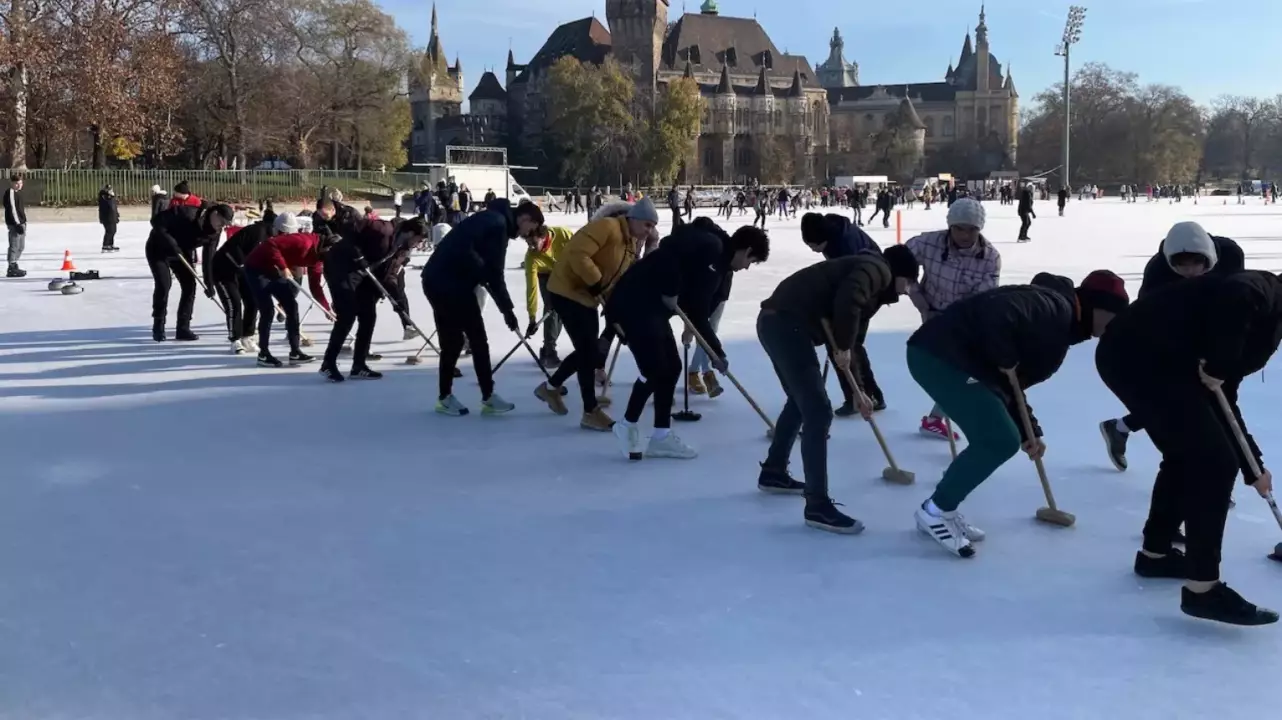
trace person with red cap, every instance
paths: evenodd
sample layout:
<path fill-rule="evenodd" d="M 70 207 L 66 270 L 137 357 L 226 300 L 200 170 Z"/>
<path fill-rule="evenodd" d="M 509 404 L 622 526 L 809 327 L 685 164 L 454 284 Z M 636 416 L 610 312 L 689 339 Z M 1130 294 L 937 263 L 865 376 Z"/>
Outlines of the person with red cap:
<path fill-rule="evenodd" d="M 1140 551 L 1135 556 L 1134 572 L 1144 578 L 1185 579 L 1180 610 L 1190 616 L 1237 625 L 1260 625 L 1278 622 L 1279 614 L 1249 603 L 1220 580 L 1221 546 L 1235 478 L 1240 470 L 1246 483 L 1263 497 L 1271 497 L 1272 478 L 1238 408 L 1238 391 L 1242 379 L 1264 368 L 1282 343 L 1282 280 L 1266 271 L 1245 270 L 1225 276 L 1210 273 L 1176 282 L 1160 292 L 1141 297 L 1102 337 L 1096 352 L 1096 366 L 1104 383 L 1143 425 L 1161 456 Z M 1185 523 L 1186 554 L 1173 547 L 1181 520 Z M 1215 392 L 1222 392 L 1233 417 L 1223 411 Z M 1246 451 L 1235 436 L 1233 421 L 1241 430 Z"/>
<path fill-rule="evenodd" d="M 1032 434 L 1024 426 L 1015 394 L 1048 379 L 1060 368 L 1071 346 L 1101 335 L 1112 319 L 1127 308 L 1129 301 L 1123 280 L 1108 270 L 1091 272 L 1076 290 L 1068 278 L 1045 273 L 1038 273 L 1029 285 L 1004 286 L 958 300 L 927 321 L 907 341 L 907 365 L 913 378 L 970 440 L 945 471 L 933 495 L 916 510 L 917 528 L 956 556 L 973 557 L 973 543 L 984 539 L 984 532 L 966 521 L 957 508 L 973 491 L 1021 448 L 1034 460 L 1045 454 L 1041 430 L 1029 408 Z"/>

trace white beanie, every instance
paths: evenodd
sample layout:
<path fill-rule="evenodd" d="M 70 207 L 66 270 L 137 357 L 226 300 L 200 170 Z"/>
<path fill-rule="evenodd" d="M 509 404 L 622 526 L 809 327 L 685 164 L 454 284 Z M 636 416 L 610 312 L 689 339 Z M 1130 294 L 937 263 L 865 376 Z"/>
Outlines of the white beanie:
<path fill-rule="evenodd" d="M 1200 224 L 1190 221 L 1176 223 L 1170 228 L 1162 244 L 1162 251 L 1169 265 L 1176 254 L 1185 253 L 1195 254 L 1207 258 L 1208 269 L 1214 267 L 1218 260 L 1214 240 Z"/>
<path fill-rule="evenodd" d="M 289 212 L 284 212 L 276 216 L 274 223 L 274 228 L 278 234 L 289 234 L 298 233 L 300 226 L 295 214 Z"/>
<path fill-rule="evenodd" d="M 947 215 L 947 222 L 949 226 L 971 226 L 981 230 L 985 227 L 986 212 L 981 202 L 970 197 L 957 199 L 949 209 Z"/>
<path fill-rule="evenodd" d="M 448 224 L 441 223 L 432 227 L 431 234 L 432 243 L 435 244 L 440 243 L 449 232 L 451 228 Z"/>
<path fill-rule="evenodd" d="M 151 191 L 153 195 L 165 195 L 167 194 L 158 184 L 152 185 Z"/>

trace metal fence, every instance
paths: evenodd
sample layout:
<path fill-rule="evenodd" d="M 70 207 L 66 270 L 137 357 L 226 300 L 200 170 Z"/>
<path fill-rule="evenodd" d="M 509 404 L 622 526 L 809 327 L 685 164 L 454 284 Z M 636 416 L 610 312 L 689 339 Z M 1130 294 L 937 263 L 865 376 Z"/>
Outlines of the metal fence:
<path fill-rule="evenodd" d="M 322 185 L 337 188 L 354 202 L 362 200 L 389 199 L 394 190 L 415 191 L 430 179 L 427 174 L 368 171 L 296 170 L 190 171 L 108 169 L 104 170 L 28 170 L 23 173 L 25 180 L 24 191 L 28 204 L 55 207 L 88 206 L 96 204 L 99 191 L 110 184 L 120 204 L 144 204 L 150 201 L 152 187 L 157 186 L 170 193 L 178 182 L 186 181 L 194 194 L 205 199 L 231 203 L 253 203 L 266 198 L 283 201 L 316 199 Z"/>

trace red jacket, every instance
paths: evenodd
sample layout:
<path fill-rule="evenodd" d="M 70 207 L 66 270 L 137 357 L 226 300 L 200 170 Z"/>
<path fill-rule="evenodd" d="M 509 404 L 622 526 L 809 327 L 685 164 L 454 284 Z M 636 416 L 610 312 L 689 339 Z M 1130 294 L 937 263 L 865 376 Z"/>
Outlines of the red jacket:
<path fill-rule="evenodd" d="M 170 202 L 168 207 L 173 208 L 173 207 L 182 206 L 200 207 L 204 203 L 202 199 L 194 194 L 189 194 L 185 200 L 176 196 L 171 197 Z"/>
<path fill-rule="evenodd" d="M 282 274 L 285 269 L 303 267 L 307 269 L 308 282 L 313 296 L 326 310 L 330 309 L 321 282 L 323 271 L 323 264 L 316 252 L 320 236 L 310 233 L 293 233 L 272 237 L 255 247 L 245 259 L 244 267 L 268 276 Z"/>

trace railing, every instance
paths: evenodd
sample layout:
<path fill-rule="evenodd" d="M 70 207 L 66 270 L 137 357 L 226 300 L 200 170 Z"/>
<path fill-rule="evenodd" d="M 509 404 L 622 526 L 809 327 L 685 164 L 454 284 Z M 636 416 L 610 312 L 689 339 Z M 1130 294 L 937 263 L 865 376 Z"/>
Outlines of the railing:
<path fill-rule="evenodd" d="M 393 190 L 412 192 L 422 188 L 429 179 L 426 174 L 370 171 L 292 170 L 193 171 L 107 169 L 103 170 L 25 170 L 24 194 L 29 205 L 61 207 L 95 205 L 100 190 L 111 184 L 119 204 L 144 204 L 150 201 L 152 187 L 156 185 L 170 194 L 179 182 L 186 181 L 195 195 L 206 199 L 231 203 L 253 203 L 266 198 L 282 201 L 315 200 L 322 186 L 337 188 L 354 201 L 390 198 Z"/>

